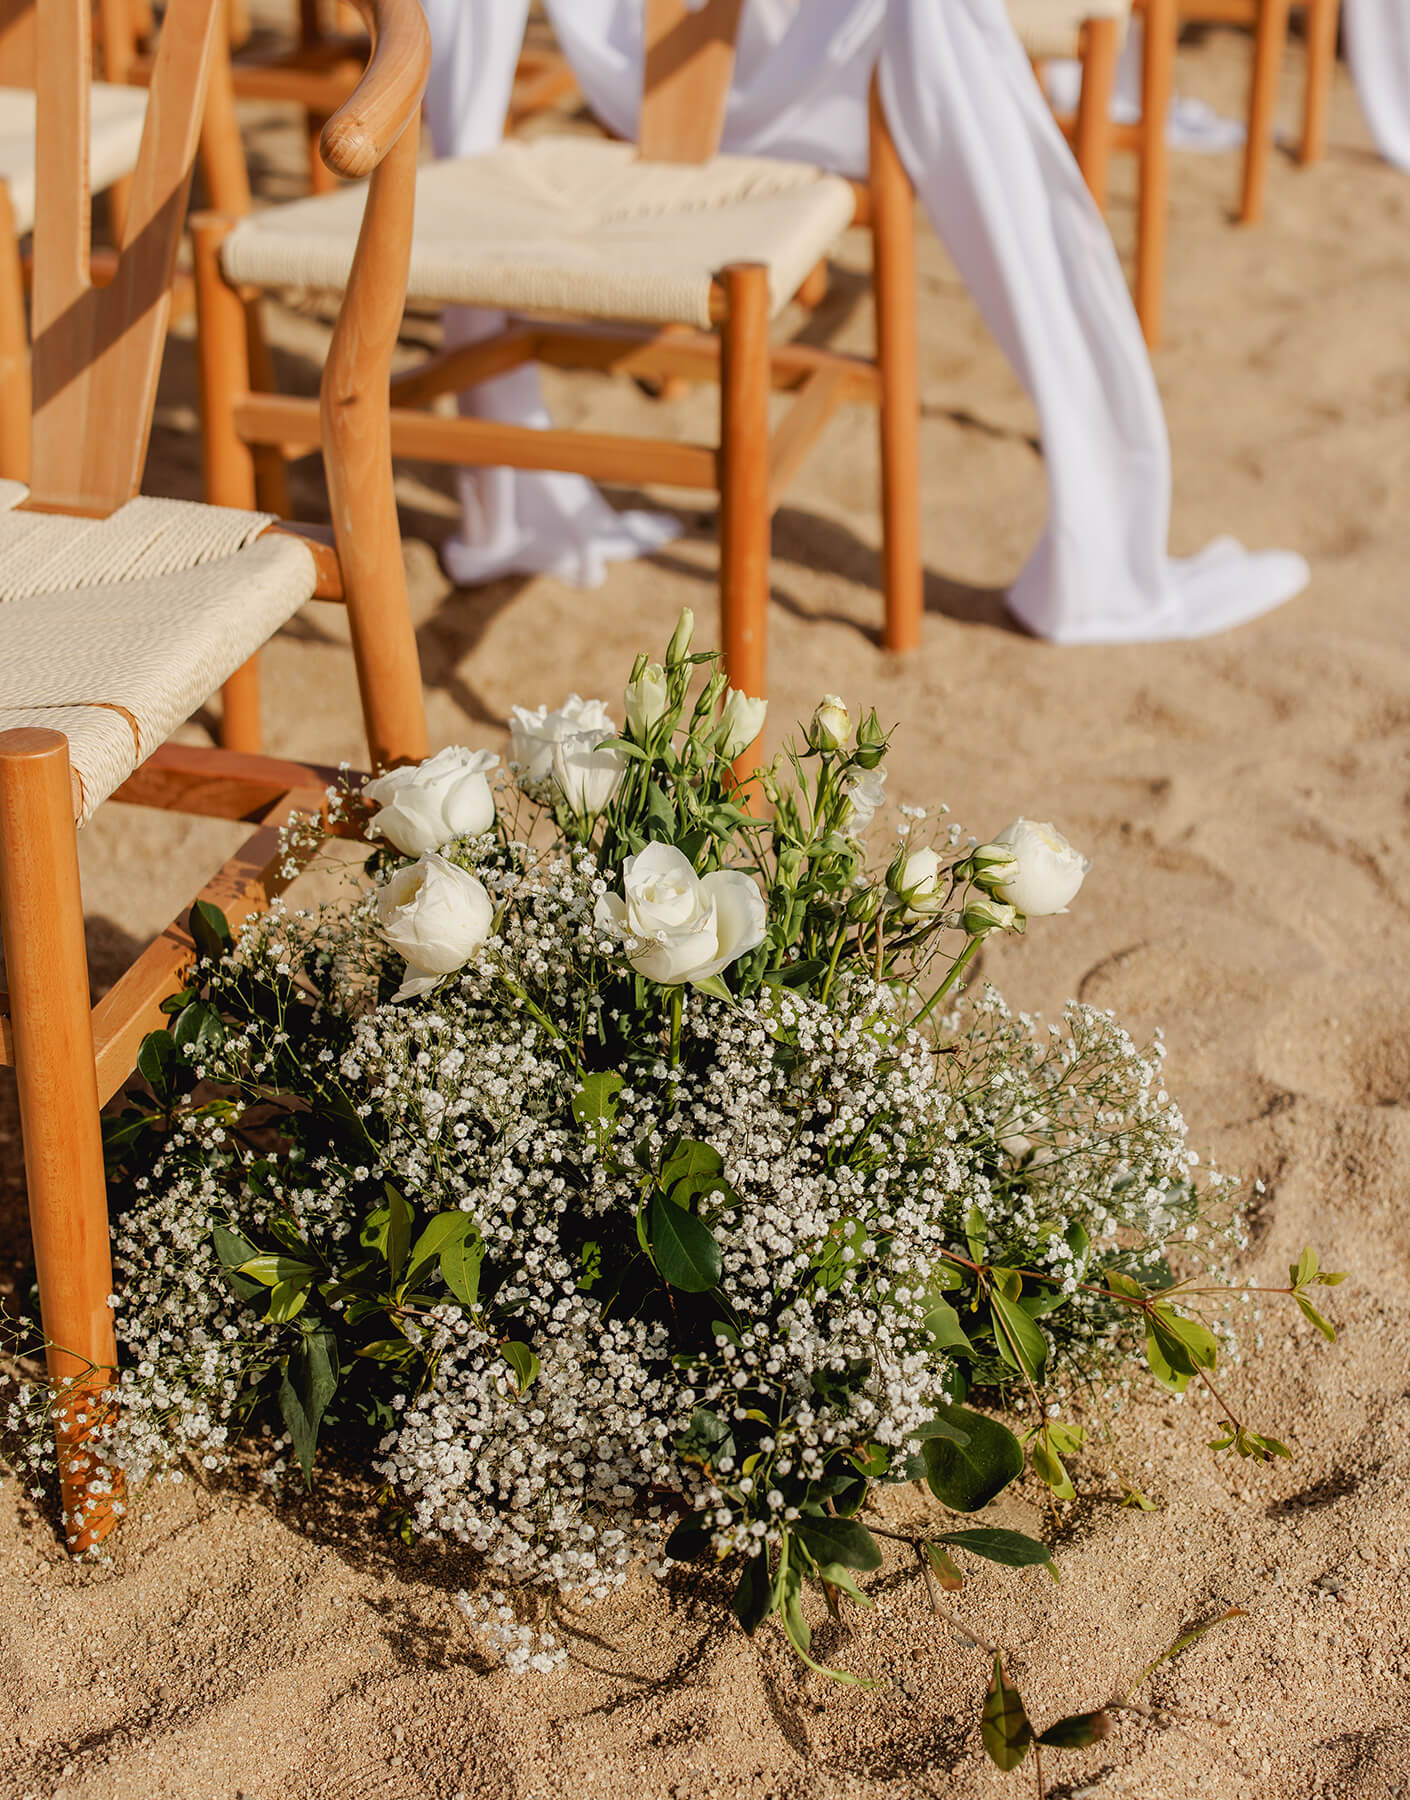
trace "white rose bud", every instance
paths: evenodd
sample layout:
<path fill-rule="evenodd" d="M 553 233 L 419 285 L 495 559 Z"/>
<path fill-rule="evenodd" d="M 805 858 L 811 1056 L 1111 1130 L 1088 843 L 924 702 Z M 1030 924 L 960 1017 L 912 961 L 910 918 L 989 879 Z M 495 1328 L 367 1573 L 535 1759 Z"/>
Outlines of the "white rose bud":
<path fill-rule="evenodd" d="M 991 890 L 1014 878 L 1018 870 L 1018 860 L 1009 844 L 996 842 L 980 845 L 971 852 L 969 860 L 975 882 Z"/>
<path fill-rule="evenodd" d="M 990 898 L 979 898 L 968 901 L 963 910 L 962 921 L 964 930 L 971 936 L 983 936 L 994 930 L 1011 930 L 1018 925 L 1020 915 L 1015 907 Z"/>
<path fill-rule="evenodd" d="M 695 621 L 693 611 L 688 608 L 683 608 L 680 614 L 667 650 L 666 659 L 668 666 L 681 662 L 689 652 L 693 637 Z"/>
<path fill-rule="evenodd" d="M 997 835 L 996 842 L 1008 845 L 1019 863 L 1015 875 L 992 887 L 997 897 L 1028 916 L 1042 916 L 1064 912 L 1077 893 L 1091 864 L 1051 823 L 1032 822 L 1020 817 Z"/>
<path fill-rule="evenodd" d="M 664 714 L 668 703 L 668 687 L 664 668 L 659 663 L 648 663 L 638 678 L 628 683 L 624 695 L 625 716 L 629 733 L 636 742 L 645 744 L 651 729 Z"/>
<path fill-rule="evenodd" d="M 932 848 L 922 848 L 905 857 L 898 871 L 888 879 L 903 908 L 902 916 L 908 922 L 918 922 L 942 912 L 949 884 L 938 852 Z"/>
<path fill-rule="evenodd" d="M 530 783 L 542 782 L 552 774 L 554 746 L 560 742 L 587 732 L 597 732 L 597 741 L 616 734 L 615 726 L 601 699 L 584 700 L 574 693 L 555 711 L 540 707 L 531 711 L 517 706 L 510 709 L 510 760 L 519 766 L 520 780 Z"/>
<path fill-rule="evenodd" d="M 720 719 L 723 734 L 720 741 L 720 754 L 727 760 L 733 761 L 753 744 L 762 731 L 767 711 L 767 701 L 753 698 L 732 687 L 727 689 Z"/>
<path fill-rule="evenodd" d="M 434 852 L 426 852 L 416 862 L 398 869 L 377 892 L 376 909 L 382 936 L 406 960 L 406 974 L 395 998 L 402 999 L 425 993 L 447 975 L 463 967 L 490 936 L 495 908 L 481 880 Z"/>
<path fill-rule="evenodd" d="M 848 809 L 843 822 L 843 828 L 849 836 L 855 836 L 866 830 L 885 798 L 884 789 L 888 773 L 883 767 L 869 769 L 854 768 L 844 778 L 841 785 Z"/>
<path fill-rule="evenodd" d="M 837 695 L 826 695 L 815 711 L 808 730 L 808 743 L 812 748 L 825 751 L 841 749 L 850 739 L 852 728 L 850 716 L 844 703 Z"/>
<path fill-rule="evenodd" d="M 591 731 L 560 740 L 553 748 L 552 775 L 555 786 L 570 809 L 581 818 L 595 818 L 607 805 L 615 793 L 629 760 L 620 747 L 598 748 L 604 739 L 616 734 Z"/>
<path fill-rule="evenodd" d="M 492 753 L 451 746 L 416 766 L 397 768 L 364 784 L 362 796 L 380 805 L 367 826 L 371 833 L 385 837 L 394 847 L 412 858 L 463 837 L 475 836 L 492 828 L 496 808 L 486 775 L 500 760 Z"/>
<path fill-rule="evenodd" d="M 709 979 L 759 945 L 765 937 L 767 922 L 765 902 L 755 882 L 741 871 L 718 871 L 699 878 L 684 853 L 672 846 L 653 842 L 623 864 L 623 897 L 610 892 L 598 899 L 596 923 L 629 943 L 627 955 L 634 968 L 646 978 L 669 986 Z"/>

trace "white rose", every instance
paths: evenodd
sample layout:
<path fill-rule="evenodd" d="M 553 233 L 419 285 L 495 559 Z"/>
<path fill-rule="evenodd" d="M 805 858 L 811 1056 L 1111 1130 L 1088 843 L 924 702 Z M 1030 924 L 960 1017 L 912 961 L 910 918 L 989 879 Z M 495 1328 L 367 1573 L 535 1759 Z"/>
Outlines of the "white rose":
<path fill-rule="evenodd" d="M 885 799 L 884 788 L 887 777 L 886 768 L 878 767 L 870 770 L 853 769 L 844 778 L 841 786 L 849 807 L 844 819 L 844 828 L 850 836 L 864 832 Z"/>
<path fill-rule="evenodd" d="M 566 739 L 595 730 L 598 739 L 616 735 L 616 728 L 601 699 L 583 700 L 575 692 L 555 711 L 540 707 L 531 711 L 517 706 L 510 709 L 510 760 L 518 765 L 521 781 L 541 782 L 552 773 L 554 745 Z"/>
<path fill-rule="evenodd" d="M 1019 863 L 1015 875 L 992 888 L 997 897 L 1029 916 L 1042 916 L 1064 912 L 1077 893 L 1091 864 L 1051 823 L 1041 823 L 1019 818 L 997 835 L 996 841 L 1010 846 Z"/>
<path fill-rule="evenodd" d="M 943 879 L 942 859 L 934 848 L 924 848 L 913 852 L 903 860 L 898 876 L 894 877 L 893 888 L 903 905 L 903 916 L 912 923 L 935 915 L 943 909 L 948 882 Z"/>
<path fill-rule="evenodd" d="M 450 746 L 416 766 L 398 768 L 363 784 L 363 796 L 380 804 L 367 829 L 384 837 L 396 848 L 412 858 L 459 838 L 481 834 L 493 825 L 496 809 L 486 773 L 500 761 L 493 753 Z"/>
<path fill-rule="evenodd" d="M 598 899 L 596 922 L 625 940 L 637 940 L 627 954 L 634 968 L 648 979 L 668 985 L 702 981 L 715 975 L 763 942 L 767 921 L 765 902 L 752 878 L 740 871 L 718 871 L 699 878 L 683 853 L 673 846 L 653 842 L 623 864 L 624 897 L 609 892 Z"/>
<path fill-rule="evenodd" d="M 813 749 L 836 750 L 844 746 L 851 736 L 852 722 L 844 702 L 837 695 L 826 695 L 816 709 L 808 730 L 808 743 Z"/>
<path fill-rule="evenodd" d="M 739 690 L 728 687 L 719 722 L 724 731 L 720 741 L 720 754 L 727 760 L 733 761 L 752 745 L 762 731 L 767 711 L 767 702 L 762 699 L 751 698 Z"/>
<path fill-rule="evenodd" d="M 493 902 L 480 880 L 434 852 L 426 852 L 414 863 L 402 867 L 377 891 L 376 908 L 382 936 L 407 962 L 405 977 L 395 999 L 416 996 L 435 986 L 440 979 L 464 966 L 490 935 L 494 914 Z"/>
<path fill-rule="evenodd" d="M 624 695 L 625 714 L 628 731 L 636 742 L 645 743 L 650 730 L 665 713 L 668 703 L 668 685 L 664 668 L 659 663 L 648 663 L 636 680 L 628 682 Z"/>
<path fill-rule="evenodd" d="M 567 805 L 581 818 L 595 817 L 610 803 L 629 761 L 621 748 L 597 748 L 604 738 L 616 736 L 614 729 L 605 732 L 589 731 L 562 739 L 553 747 L 551 771 L 554 782 Z"/>

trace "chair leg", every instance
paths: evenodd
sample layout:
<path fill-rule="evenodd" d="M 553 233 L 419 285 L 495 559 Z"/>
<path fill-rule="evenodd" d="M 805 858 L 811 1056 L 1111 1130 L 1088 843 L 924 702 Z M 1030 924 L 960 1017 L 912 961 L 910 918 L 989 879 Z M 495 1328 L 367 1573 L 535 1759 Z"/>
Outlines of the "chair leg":
<path fill-rule="evenodd" d="M 191 220 L 197 307 L 197 342 L 205 493 L 209 503 L 250 511 L 256 506 L 255 462 L 249 446 L 240 437 L 234 423 L 234 405 L 251 391 L 246 306 L 239 292 L 225 280 L 220 264 L 220 245 L 236 221 L 226 216 L 199 214 Z M 258 658 L 254 656 L 232 675 L 222 688 L 222 743 L 226 749 L 255 754 L 262 748 Z"/>
<path fill-rule="evenodd" d="M 1169 179 L 1167 120 L 1173 92 L 1175 54 L 1179 25 L 1178 0 L 1146 0 L 1140 133 L 1138 219 L 1135 304 L 1147 345 L 1155 349 L 1162 338 Z"/>
<path fill-rule="evenodd" d="M 922 638 L 924 598 L 919 515 L 919 381 L 916 324 L 916 282 L 914 195 L 884 118 L 878 88 L 873 80 L 870 101 L 869 164 L 878 367 L 881 391 L 879 412 L 885 618 L 883 642 L 888 651 L 903 652 L 918 648 Z"/>
<path fill-rule="evenodd" d="M 721 616 L 725 668 L 731 685 L 754 697 L 765 698 L 771 519 L 768 491 L 770 363 L 770 300 L 766 267 L 758 263 L 727 266 L 718 276 L 727 303 L 721 327 L 720 458 Z"/>
<path fill-rule="evenodd" d="M 1106 210 L 1109 165 L 1113 134 L 1111 108 L 1120 49 L 1118 20 L 1109 17 L 1087 19 L 1082 30 L 1082 82 L 1077 112 L 1074 150 L 1078 164 L 1098 210 Z"/>
<path fill-rule="evenodd" d="M 1305 165 L 1320 160 L 1325 153 L 1331 89 L 1335 65 L 1340 6 L 1340 0 L 1308 0 L 1306 15 L 1307 49 L 1306 85 L 1303 127 L 1299 150 L 1299 161 Z"/>
<path fill-rule="evenodd" d="M 256 502 L 259 510 L 287 519 L 291 516 L 287 463 L 281 446 L 277 444 L 258 444 L 250 447 L 254 465 Z M 252 391 L 272 393 L 277 391 L 272 353 L 264 328 L 260 296 L 254 295 L 245 300 L 246 349 Z"/>
<path fill-rule="evenodd" d="M 8 186 L 0 180 L 0 478 L 28 481 L 32 403 L 23 273 Z"/>
<path fill-rule="evenodd" d="M 823 304 L 829 291 L 830 273 L 828 262 L 825 257 L 817 263 L 800 286 L 795 297 L 799 304 L 809 310 L 815 310 Z"/>
<path fill-rule="evenodd" d="M 116 1363 L 113 1317 L 108 1305 L 112 1276 L 98 1097 L 67 740 L 58 732 L 30 729 L 0 733 L 0 925 L 3 929 L 30 1219 L 49 1374 L 58 1393 L 54 1412 L 65 1531 L 70 1551 L 79 1555 L 103 1540 L 115 1523 L 122 1484 L 88 1449 Z"/>
<path fill-rule="evenodd" d="M 1278 81 L 1287 45 L 1289 0 L 1260 0 L 1256 27 L 1249 102 L 1240 221 L 1246 224 L 1257 223 L 1262 216 L 1267 175 L 1273 144 Z"/>

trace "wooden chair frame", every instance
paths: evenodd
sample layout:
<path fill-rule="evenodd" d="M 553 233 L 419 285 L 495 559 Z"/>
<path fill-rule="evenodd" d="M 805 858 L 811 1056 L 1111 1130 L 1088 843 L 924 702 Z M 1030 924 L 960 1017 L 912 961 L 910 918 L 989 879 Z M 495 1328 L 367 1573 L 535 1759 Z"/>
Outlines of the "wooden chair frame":
<path fill-rule="evenodd" d="M 390 429 L 393 455 L 451 464 L 567 471 L 615 483 L 657 482 L 720 493 L 722 639 L 730 681 L 751 694 L 764 694 L 771 519 L 814 441 L 839 405 L 850 400 L 876 405 L 880 416 L 886 648 L 900 652 L 918 647 L 924 618 L 918 492 L 918 380 L 915 328 L 914 198 L 872 89 L 869 180 L 853 184 L 856 221 L 872 231 L 877 320 L 876 360 L 791 343 L 771 346 L 768 274 L 761 264 L 719 270 L 709 301 L 714 330 L 516 321 L 488 340 L 444 351 L 392 379 Z M 220 243 L 237 220 L 209 217 L 195 221 L 195 240 L 208 499 L 247 506 L 255 489 L 257 458 L 301 454 L 317 442 L 313 402 L 260 390 L 248 363 L 244 314 L 254 299 L 226 283 L 220 264 Z M 719 443 L 675 442 L 445 417 L 425 410 L 437 398 L 531 361 L 565 368 L 607 370 L 658 380 L 718 381 L 721 390 Z M 721 135 L 741 0 L 713 0 L 693 13 L 679 0 L 648 0 L 648 45 L 640 137 L 640 153 L 651 160 L 700 162 L 715 154 Z M 250 666 L 227 689 L 228 743 L 257 751 L 257 672 Z M 797 396 L 776 431 L 769 431 L 769 397 L 774 389 Z M 817 274 L 804 284 L 803 298 L 817 300 Z"/>
<path fill-rule="evenodd" d="M 0 1058 L 16 1068 L 35 1260 L 56 1417 L 62 1499 L 70 1549 L 81 1554 L 112 1529 L 117 1486 L 86 1449 L 96 1399 L 115 1363 L 109 1243 L 99 1110 L 128 1076 L 143 1034 L 164 1022 L 159 1001 L 178 988 L 193 946 L 185 928 L 169 927 L 94 1008 L 90 1005 L 75 831 L 78 799 L 65 736 L 45 729 L 0 731 L 0 913 L 10 990 L 0 1009 Z M 110 284 L 90 281 L 86 127 L 90 45 L 86 0 L 39 0 L 40 181 L 35 235 L 33 509 L 105 516 L 138 492 L 207 75 L 217 46 L 219 0 L 170 0 L 153 75 L 154 100 L 133 185 L 128 237 Z M 323 153 L 341 174 L 372 176 L 365 221 L 325 372 L 320 427 L 332 493 L 335 548 L 318 547 L 318 596 L 347 603 L 373 761 L 416 760 L 427 750 L 420 681 L 400 557 L 386 416 L 386 381 L 402 311 L 410 247 L 418 107 L 430 60 L 426 28 L 416 0 L 358 0 L 375 44 L 363 82 L 323 131 Z M 288 878 L 273 826 L 298 807 L 317 812 L 331 770 L 171 744 L 148 757 L 113 797 L 124 802 L 247 821 L 257 829 L 201 894 L 239 916 L 265 906 Z"/>

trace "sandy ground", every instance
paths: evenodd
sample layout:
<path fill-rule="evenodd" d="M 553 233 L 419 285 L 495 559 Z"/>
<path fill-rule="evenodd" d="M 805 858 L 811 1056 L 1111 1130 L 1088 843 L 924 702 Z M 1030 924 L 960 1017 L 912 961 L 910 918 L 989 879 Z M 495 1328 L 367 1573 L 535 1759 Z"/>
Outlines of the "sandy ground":
<path fill-rule="evenodd" d="M 899 663 L 879 651 L 873 432 L 864 413 L 834 424 L 776 524 L 771 723 L 780 730 L 830 688 L 902 722 L 892 787 L 988 830 L 1019 812 L 1056 819 L 1096 860 L 1077 909 L 985 959 L 1015 1003 L 1050 1011 L 1074 993 L 1169 1034 L 1170 1075 L 1202 1144 L 1265 1183 L 1246 1269 L 1276 1279 L 1306 1240 L 1354 1276 L 1331 1299 L 1342 1340 L 1329 1350 L 1297 1318 L 1266 1317 L 1264 1357 L 1233 1380 L 1248 1417 L 1296 1444 L 1296 1461 L 1268 1472 L 1212 1458 L 1205 1410 L 1143 1401 L 1123 1420 L 1124 1459 L 1163 1509 L 1147 1517 L 1084 1499 L 1047 1524 L 1032 1490 L 1003 1501 L 1002 1519 L 1055 1533 L 1063 1575 L 981 1573 L 958 1599 L 960 1614 L 999 1641 L 1038 1721 L 1105 1700 L 1183 1627 L 1236 1603 L 1249 1615 L 1212 1633 L 1151 1687 L 1165 1722 L 1128 1721 L 1099 1749 L 1049 1759 L 1052 1794 L 1241 1800 L 1410 1794 L 1410 1303 L 1410 1036 L 1410 644 L 1407 640 L 1410 182 L 1375 161 L 1342 71 L 1326 164 L 1304 173 L 1278 158 L 1260 230 L 1230 228 L 1236 158 L 1175 159 L 1167 344 L 1155 361 L 1175 447 L 1174 549 L 1191 552 L 1218 531 L 1304 550 L 1315 570 L 1309 592 L 1258 624 L 1202 644 L 1060 652 L 1007 627 L 999 598 L 1040 526 L 1045 498 L 1030 411 L 932 237 L 921 248 L 927 634 L 923 653 Z M 0 1489 L 0 1792 L 43 1799 L 542 1800 L 558 1795 L 813 1800 L 1031 1794 L 1032 1769 L 1000 1776 L 976 1749 L 984 1659 L 929 1617 L 921 1587 L 899 1557 L 874 1582 L 876 1613 L 822 1639 L 825 1654 L 882 1680 L 876 1692 L 838 1689 L 804 1673 L 770 1627 L 750 1643 L 722 1616 L 716 1589 L 635 1580 L 614 1603 L 578 1617 L 571 1661 L 554 1676 L 514 1678 L 485 1667 L 450 1602 L 475 1569 L 451 1554 L 406 1551 L 378 1534 L 366 1484 L 349 1473 L 282 1507 L 242 1482 L 141 1493 L 106 1572 L 70 1568 L 47 1515 Z M 502 746 L 508 704 L 616 691 L 635 648 L 659 645 L 684 601 L 714 630 L 710 522 L 690 510 L 684 544 L 584 595 L 545 579 L 450 592 L 431 549 L 453 516 L 445 474 L 409 468 L 399 477 L 433 739 Z M 125 812 L 108 813 L 83 837 L 91 952 L 100 982 L 191 893 L 222 850 L 226 829 Z M 360 752 L 343 622 L 333 609 L 309 609 L 266 656 L 271 747 L 329 760 Z M 148 484 L 155 491 L 197 491 L 190 344 L 172 343 Z M 708 430 L 709 394 L 657 408 L 628 386 L 554 381 L 559 412 L 604 425 Z M 846 346 L 869 341 L 864 243 L 845 244 L 831 298 L 808 330 Z M 1182 88 L 1237 109 L 1247 41 L 1217 32 L 1182 53 Z M 5 1088 L 3 1256 L 18 1271 L 25 1255 L 12 1096 Z M 290 192 L 289 134 L 276 114 L 250 120 L 263 190 Z M 292 312 L 276 328 L 286 379 L 310 387 L 322 330 Z M 925 1519 L 926 1498 L 908 1489 L 890 1500 L 892 1520 Z M 1282 100 L 1291 124 L 1302 81 L 1294 51 Z M 321 488 L 301 472 L 299 509 L 320 516 Z M 1126 248 L 1130 201 L 1118 194 L 1113 226 Z"/>

